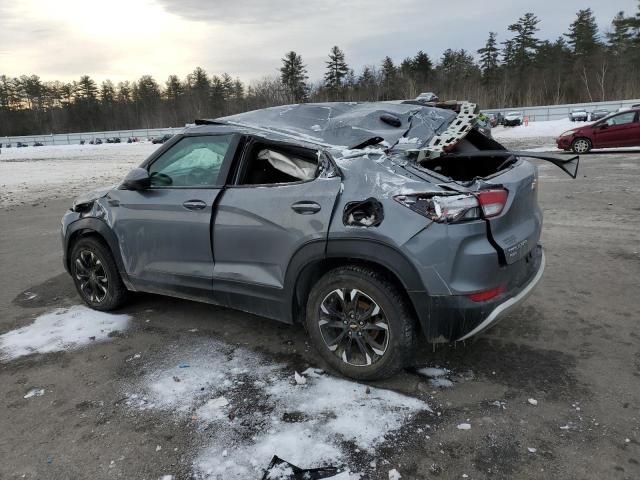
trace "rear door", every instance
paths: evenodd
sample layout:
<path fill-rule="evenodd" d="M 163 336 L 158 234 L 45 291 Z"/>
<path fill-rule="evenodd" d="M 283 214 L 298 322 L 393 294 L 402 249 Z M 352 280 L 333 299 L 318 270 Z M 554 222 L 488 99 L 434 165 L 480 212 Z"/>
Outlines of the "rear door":
<path fill-rule="evenodd" d="M 212 291 L 213 263 L 210 229 L 213 208 L 226 178 L 226 173 L 237 144 L 237 136 L 231 134 L 187 136 L 180 139 L 147 165 L 152 181 L 152 187 L 142 191 L 116 190 L 110 194 L 113 228 L 118 238 L 126 270 L 134 286 L 144 291 L 164 291 L 191 296 L 210 296 Z"/>
<path fill-rule="evenodd" d="M 268 316 L 276 316 L 271 310 L 282 298 L 286 272 L 290 261 L 296 252 L 303 247 L 312 245 L 324 251 L 329 226 L 335 202 L 340 190 L 341 178 L 336 176 L 330 178 L 315 174 L 315 178 L 304 181 L 292 181 L 278 183 L 244 184 L 242 180 L 227 187 L 218 204 L 213 227 L 213 242 L 216 261 L 214 268 L 214 290 L 225 293 L 229 306 Z"/>
<path fill-rule="evenodd" d="M 638 144 L 638 125 L 637 120 L 638 112 L 634 111 L 625 111 L 609 118 L 594 128 L 594 148 L 607 147 L 620 147 L 633 146 Z"/>

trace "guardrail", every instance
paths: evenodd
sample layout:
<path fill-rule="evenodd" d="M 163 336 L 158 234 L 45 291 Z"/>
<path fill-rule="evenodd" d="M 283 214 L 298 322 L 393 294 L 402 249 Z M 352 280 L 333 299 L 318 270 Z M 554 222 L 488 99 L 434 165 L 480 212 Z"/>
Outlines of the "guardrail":
<path fill-rule="evenodd" d="M 608 110 L 612 113 L 616 112 L 619 108 L 628 108 L 635 104 L 640 104 L 640 99 L 624 100 L 599 102 L 568 104 L 543 106 L 521 107 L 504 108 L 494 109 L 483 109 L 482 112 L 487 113 L 500 113 L 504 114 L 511 111 L 523 112 L 523 115 L 529 117 L 529 121 L 538 121 L 557 120 L 567 118 L 571 109 L 578 108 L 584 108 L 589 112 L 598 109 L 604 109 Z"/>
<path fill-rule="evenodd" d="M 30 146 L 37 142 L 46 145 L 60 145 L 79 144 L 83 141 L 88 144 L 91 140 L 100 139 L 105 142 L 107 138 L 119 138 L 125 142 L 130 138 L 146 139 L 161 136 L 165 134 L 175 134 L 183 131 L 185 127 L 169 127 L 167 128 L 142 129 L 59 134 L 0 137 L 0 143 L 3 147 L 10 143 L 14 147 L 19 141 Z M 485 109 L 481 112 L 506 113 L 510 111 L 521 111 L 531 122 L 538 121 L 555 120 L 567 118 L 571 109 L 576 108 L 584 108 L 589 112 L 597 108 L 604 108 L 613 113 L 619 108 L 630 107 L 635 104 L 640 104 L 640 99 L 625 100 L 541 106 Z"/>
<path fill-rule="evenodd" d="M 168 134 L 175 134 L 183 131 L 185 127 L 170 127 L 166 128 L 125 130 L 61 134 L 14 136 L 0 137 L 0 143 L 4 148 L 8 143 L 14 148 L 18 142 L 31 146 L 37 142 L 46 145 L 62 145 L 79 144 L 83 141 L 87 144 L 93 140 L 99 139 L 106 143 L 106 138 L 120 138 L 122 142 L 126 143 L 129 138 L 136 138 L 143 140 Z"/>

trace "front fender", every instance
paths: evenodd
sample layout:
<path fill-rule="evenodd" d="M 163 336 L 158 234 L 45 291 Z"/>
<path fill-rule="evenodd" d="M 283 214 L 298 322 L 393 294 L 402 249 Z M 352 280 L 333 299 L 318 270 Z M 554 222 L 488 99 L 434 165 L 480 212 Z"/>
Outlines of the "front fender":
<path fill-rule="evenodd" d="M 74 240 L 81 236 L 90 234 L 97 235 L 107 244 L 111 252 L 116 263 L 117 268 L 125 285 L 128 289 L 133 290 L 125 269 L 118 241 L 116 236 L 107 223 L 98 218 L 92 217 L 80 218 L 67 225 L 63 237 L 63 263 L 66 271 L 70 273 L 69 256 Z"/>

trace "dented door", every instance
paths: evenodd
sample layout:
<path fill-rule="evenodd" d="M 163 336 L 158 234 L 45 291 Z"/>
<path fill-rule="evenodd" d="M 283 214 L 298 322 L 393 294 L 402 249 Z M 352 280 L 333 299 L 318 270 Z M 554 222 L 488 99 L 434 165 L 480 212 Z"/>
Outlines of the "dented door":
<path fill-rule="evenodd" d="M 315 241 L 325 242 L 333 208 L 342 182 L 339 177 L 328 178 L 317 178 L 311 181 L 288 184 L 278 184 L 266 186 L 234 186 L 225 190 L 217 208 L 213 229 L 213 238 L 215 262 L 214 271 L 214 289 L 218 291 L 230 289 L 229 282 L 235 283 L 237 288 L 242 288 L 238 283 L 251 287 L 257 285 L 282 289 L 288 263 L 296 251 L 303 246 Z"/>

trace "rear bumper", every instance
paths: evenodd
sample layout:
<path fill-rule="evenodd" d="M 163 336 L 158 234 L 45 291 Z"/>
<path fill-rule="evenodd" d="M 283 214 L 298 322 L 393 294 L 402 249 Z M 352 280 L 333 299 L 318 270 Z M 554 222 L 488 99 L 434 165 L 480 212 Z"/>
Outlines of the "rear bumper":
<path fill-rule="evenodd" d="M 509 312 L 520 305 L 533 291 L 542 278 L 545 267 L 545 258 L 544 251 L 540 248 L 540 262 L 534 277 L 515 295 L 496 306 L 484 320 L 472 330 L 456 340 L 462 341 L 478 334 L 494 325 L 497 321 Z"/>
<path fill-rule="evenodd" d="M 493 325 L 505 315 L 521 304 L 532 292 L 542 277 L 545 266 L 545 259 L 542 247 L 538 245 L 524 258 L 512 265 L 504 267 L 509 270 L 510 279 L 506 292 L 491 300 L 482 302 L 475 302 L 464 295 L 443 295 L 431 296 L 423 292 L 410 292 L 411 298 L 416 309 L 427 340 L 434 343 L 445 343 L 465 340 L 480 333 Z"/>

